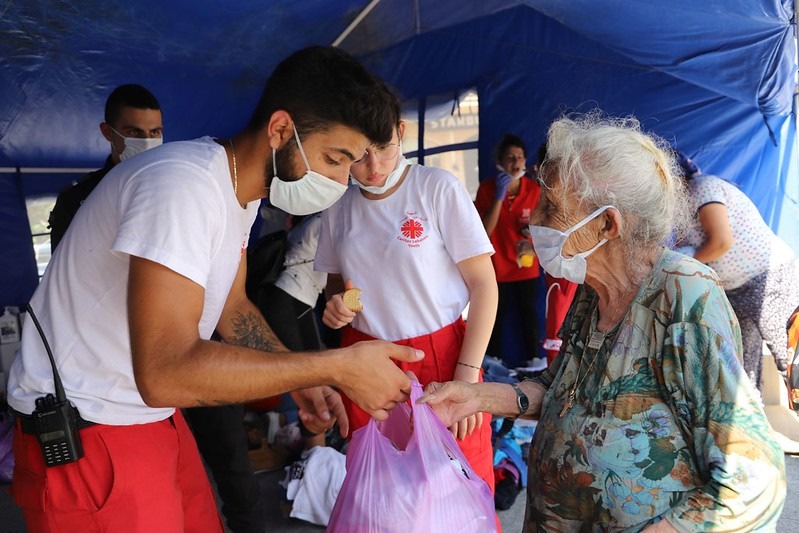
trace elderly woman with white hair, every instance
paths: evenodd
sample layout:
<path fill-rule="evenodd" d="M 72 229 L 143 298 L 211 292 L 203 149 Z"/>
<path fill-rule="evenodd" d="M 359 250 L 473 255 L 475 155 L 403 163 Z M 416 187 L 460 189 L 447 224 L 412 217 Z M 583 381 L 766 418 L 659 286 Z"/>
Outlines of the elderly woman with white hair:
<path fill-rule="evenodd" d="M 783 456 L 764 414 L 757 393 L 742 370 L 740 329 L 716 274 L 704 264 L 665 248 L 666 240 L 685 226 L 687 197 L 666 143 L 642 132 L 636 119 L 612 119 L 597 114 L 556 120 L 548 130 L 547 159 L 541 172 L 542 198 L 532 218 L 531 234 L 541 265 L 549 274 L 582 284 L 562 330 L 563 346 L 554 363 L 540 377 L 515 384 L 450 382 L 429 384 L 423 401 L 430 404 L 446 424 L 478 411 L 539 419 L 530 450 L 525 531 L 730 531 L 773 530 L 784 505 L 786 482 Z"/>

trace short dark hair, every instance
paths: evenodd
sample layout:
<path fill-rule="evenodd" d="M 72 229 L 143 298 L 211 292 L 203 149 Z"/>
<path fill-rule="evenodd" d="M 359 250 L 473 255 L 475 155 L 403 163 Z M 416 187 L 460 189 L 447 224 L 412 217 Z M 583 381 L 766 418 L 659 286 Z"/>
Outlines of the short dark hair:
<path fill-rule="evenodd" d="M 365 68 L 359 61 L 342 50 L 334 47 L 313 46 L 295 52 L 277 66 L 267 81 L 262 94 L 248 125 L 248 130 L 259 130 L 265 126 L 274 112 L 281 110 L 288 112 L 294 121 L 299 133 L 304 134 L 327 129 L 336 124 L 344 125 L 362 133 L 372 142 L 379 145 L 389 143 L 400 119 L 398 99 L 383 81 Z"/>
<path fill-rule="evenodd" d="M 524 141 L 518 136 L 509 133 L 504 135 L 496 149 L 495 157 L 497 161 L 501 161 L 503 158 L 507 150 L 512 147 L 516 147 L 521 148 L 526 158 L 527 156 L 527 150 Z"/>
<path fill-rule="evenodd" d="M 149 90 L 142 86 L 137 84 L 125 84 L 114 89 L 108 97 L 106 101 L 104 119 L 106 123 L 113 125 L 119 117 L 123 107 L 131 107 L 139 109 L 144 109 L 161 110 L 160 106 L 156 98 Z"/>

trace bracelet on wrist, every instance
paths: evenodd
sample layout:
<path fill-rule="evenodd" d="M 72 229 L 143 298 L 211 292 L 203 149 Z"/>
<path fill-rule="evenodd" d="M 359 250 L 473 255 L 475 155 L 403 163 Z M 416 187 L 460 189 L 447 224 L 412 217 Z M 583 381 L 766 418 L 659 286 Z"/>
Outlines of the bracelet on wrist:
<path fill-rule="evenodd" d="M 481 371 L 482 371 L 482 368 L 481 367 L 466 363 L 460 361 L 459 360 L 457 364 L 465 366 L 471 368 Z"/>

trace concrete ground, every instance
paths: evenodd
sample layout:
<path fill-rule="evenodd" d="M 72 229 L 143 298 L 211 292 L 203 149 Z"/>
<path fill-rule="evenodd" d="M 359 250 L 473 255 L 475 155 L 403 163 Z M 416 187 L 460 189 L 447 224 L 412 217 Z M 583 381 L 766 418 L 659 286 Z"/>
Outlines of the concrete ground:
<path fill-rule="evenodd" d="M 325 528 L 293 519 L 284 517 L 280 507 L 280 488 L 277 482 L 284 476 L 282 471 L 259 474 L 259 481 L 266 505 L 269 518 L 268 533 L 321 533 Z M 777 533 L 793 533 L 799 531 L 799 456 L 786 456 L 786 464 L 788 479 L 788 494 L 784 510 L 777 527 Z M 26 533 L 21 512 L 12 501 L 7 491 L 7 486 L 0 485 L 0 533 Z M 505 533 L 521 532 L 524 515 L 524 498 L 520 495 L 511 509 L 498 513 Z"/>

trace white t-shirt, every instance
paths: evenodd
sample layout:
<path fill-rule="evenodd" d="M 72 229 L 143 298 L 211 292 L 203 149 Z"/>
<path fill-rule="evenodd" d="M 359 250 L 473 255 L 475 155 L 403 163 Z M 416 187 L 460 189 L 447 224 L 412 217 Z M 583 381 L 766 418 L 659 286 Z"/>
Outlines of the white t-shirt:
<path fill-rule="evenodd" d="M 794 255 L 789 246 L 776 235 L 766 224 L 753 202 L 736 186 L 718 177 L 711 175 L 701 175 L 686 181 L 690 194 L 692 221 L 688 234 L 680 245 L 698 248 L 707 240 L 707 235 L 698 219 L 697 213 L 703 206 L 713 203 L 718 203 L 726 206 L 729 224 L 733 234 L 733 245 L 723 256 L 707 263 L 717 273 L 725 290 L 730 290 L 741 286 L 749 280 L 771 268 L 775 268 L 792 260 Z"/>
<path fill-rule="evenodd" d="M 315 214 L 307 217 L 298 225 L 292 228 L 288 234 L 289 247 L 287 251 L 284 263 L 285 267 L 274 284 L 291 296 L 309 306 L 314 307 L 320 294 L 326 285 L 327 273 L 315 271 L 313 266 L 321 228 L 321 214 Z"/>
<path fill-rule="evenodd" d="M 136 386 L 133 375 L 127 313 L 127 290 L 130 254 L 162 264 L 205 288 L 204 307 L 198 327 L 199 336 L 207 340 L 214 331 L 248 242 L 249 232 L 260 202 L 251 202 L 244 210 L 235 199 L 225 150 L 209 137 L 191 141 L 167 143 L 115 166 L 81 207 L 51 261 L 30 302 L 47 336 L 67 395 L 85 420 L 114 425 L 126 425 L 163 420 L 175 411 L 171 408 L 152 408 L 145 405 Z M 9 383 L 9 404 L 20 413 L 32 413 L 35 399 L 54 390 L 52 372 L 47 354 L 32 322 L 27 321 L 23 334 L 21 354 L 11 368 Z"/>
<path fill-rule="evenodd" d="M 456 321 L 469 301 L 469 292 L 456 263 L 482 254 L 493 253 L 493 248 L 467 190 L 455 176 L 438 168 L 411 165 L 405 180 L 391 196 L 378 200 L 368 200 L 356 185 L 351 185 L 342 199 L 323 214 L 321 234 L 315 262 L 315 269 L 331 273 L 340 273 L 345 280 L 350 279 L 362 290 L 361 299 L 364 309 L 354 318 L 353 327 L 376 338 L 393 341 L 411 338 L 436 331 Z"/>

